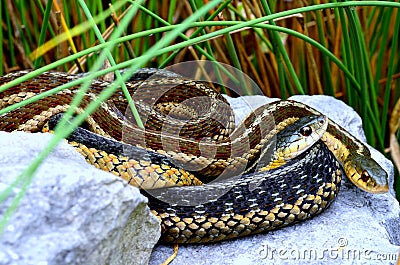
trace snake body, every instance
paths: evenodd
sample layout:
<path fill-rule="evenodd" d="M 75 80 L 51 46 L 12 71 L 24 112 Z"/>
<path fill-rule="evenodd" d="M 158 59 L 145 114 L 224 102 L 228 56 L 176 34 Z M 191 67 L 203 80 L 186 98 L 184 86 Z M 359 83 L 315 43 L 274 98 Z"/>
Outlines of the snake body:
<path fill-rule="evenodd" d="M 121 92 L 116 93 L 88 118 L 82 129 L 78 129 L 67 139 L 91 163 L 104 170 L 110 171 L 126 180 L 131 184 L 143 188 L 142 192 L 148 195 L 150 209 L 162 221 L 163 241 L 185 243 L 212 242 L 274 229 L 309 218 L 319 213 L 333 201 L 339 189 L 341 177 L 341 166 L 352 182 L 362 189 L 370 192 L 379 193 L 387 191 L 386 172 L 372 159 L 366 146 L 328 118 L 326 131 L 317 142 L 293 159 L 284 160 L 279 167 L 263 171 L 270 144 L 276 135 L 303 118 L 309 116 L 323 116 L 319 112 L 303 104 L 292 101 L 280 101 L 258 108 L 234 130 L 230 109 L 225 100 L 205 83 L 186 79 L 178 76 L 166 76 L 153 79 L 127 82 L 127 87 L 131 94 L 138 94 L 141 98 L 135 100 L 135 104 L 141 114 L 146 116 L 145 129 L 141 129 L 126 119 L 133 116 Z M 63 90 L 22 106 L 15 110 L 7 111 L 8 106 L 49 92 L 59 86 L 81 78 L 77 76 L 58 72 L 49 72 L 0 92 L 1 130 L 39 132 L 58 114 L 65 112 L 78 92 L 78 86 Z M 93 80 L 89 91 L 83 97 L 82 103 L 74 112 L 79 113 L 110 84 L 104 81 Z M 173 107 L 200 95 L 202 108 L 195 108 L 200 104 L 183 104 L 177 112 L 167 101 L 173 101 Z M 21 71 L 0 77 L 0 86 L 29 72 Z M 202 201 L 195 203 L 183 203 L 202 191 Z M 173 198 L 172 203 L 159 198 Z M 217 196 L 212 195 L 221 190 L 225 191 Z M 179 168 L 175 165 L 183 165 L 186 169 Z M 213 156 L 203 155 L 209 151 Z M 175 202 L 177 196 L 181 203 Z"/>

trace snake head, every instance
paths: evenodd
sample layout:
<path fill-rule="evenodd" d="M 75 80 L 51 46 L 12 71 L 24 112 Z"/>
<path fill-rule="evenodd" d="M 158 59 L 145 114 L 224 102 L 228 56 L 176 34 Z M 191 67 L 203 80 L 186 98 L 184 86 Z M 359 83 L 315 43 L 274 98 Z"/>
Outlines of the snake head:
<path fill-rule="evenodd" d="M 306 116 L 299 119 L 294 123 L 290 125 L 286 128 L 277 134 L 277 149 L 286 160 L 287 157 L 287 160 L 292 159 L 307 150 L 315 143 L 320 139 L 327 129 L 328 123 L 328 119 L 324 116 Z"/>
<path fill-rule="evenodd" d="M 307 150 L 320 139 L 327 129 L 328 123 L 328 119 L 324 116 L 306 116 L 299 119 L 285 128 L 276 135 L 276 146 L 272 156 L 268 163 L 261 166 L 258 170 L 263 171 L 279 167 L 285 165 L 287 162 L 301 154 Z M 261 164 L 260 160 L 259 164 Z"/>
<path fill-rule="evenodd" d="M 344 163 L 344 168 L 348 177 L 352 183 L 361 189 L 367 192 L 372 193 L 384 193 L 388 192 L 388 176 L 385 170 L 374 160 L 371 158 L 358 154 L 355 156 L 349 157 Z"/>

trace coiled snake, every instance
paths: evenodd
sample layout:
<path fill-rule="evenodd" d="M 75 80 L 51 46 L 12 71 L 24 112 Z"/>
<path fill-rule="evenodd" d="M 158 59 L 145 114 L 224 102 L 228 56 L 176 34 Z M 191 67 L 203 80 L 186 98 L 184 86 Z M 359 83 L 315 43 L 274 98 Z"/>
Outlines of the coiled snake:
<path fill-rule="evenodd" d="M 147 80 L 137 73 L 136 79 L 127 82 L 127 86 L 144 121 L 146 129 L 140 129 L 131 120 L 132 115 L 121 91 L 116 93 L 88 118 L 86 122 L 69 136 L 68 141 L 92 164 L 121 177 L 133 185 L 140 187 L 149 198 L 150 209 L 162 221 L 163 241 L 183 243 L 212 242 L 271 230 L 309 218 L 319 213 L 331 204 L 339 189 L 342 169 L 351 181 L 361 189 L 374 193 L 386 192 L 388 188 L 386 172 L 371 158 L 367 147 L 335 123 L 310 107 L 294 101 L 280 101 L 260 107 L 252 113 L 235 129 L 230 109 L 225 99 L 204 82 L 188 80 L 178 76 L 160 76 Z M 60 118 L 59 113 L 65 112 L 78 90 L 76 86 L 51 95 L 1 115 L 0 129 L 4 131 L 19 131 L 39 132 L 54 128 Z M 81 77 L 58 72 L 46 72 L 30 80 L 0 92 L 0 110 Z M 82 103 L 74 112 L 79 113 L 107 87 L 109 82 L 93 80 L 89 91 L 84 95 Z M 0 86 L 27 73 L 26 70 L 0 77 Z"/>

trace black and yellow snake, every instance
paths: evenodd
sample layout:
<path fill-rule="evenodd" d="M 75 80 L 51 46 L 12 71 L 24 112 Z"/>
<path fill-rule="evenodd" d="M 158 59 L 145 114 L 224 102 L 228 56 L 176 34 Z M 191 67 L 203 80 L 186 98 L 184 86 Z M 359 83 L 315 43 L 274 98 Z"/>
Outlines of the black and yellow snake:
<path fill-rule="evenodd" d="M 371 157 L 367 147 L 341 127 L 312 108 L 294 101 L 280 101 L 260 107 L 248 116 L 238 127 L 234 128 L 231 110 L 225 99 L 204 82 L 190 80 L 177 76 L 162 76 L 146 80 L 131 80 L 127 86 L 144 121 L 146 130 L 139 128 L 131 120 L 132 115 L 122 92 L 117 92 L 90 116 L 84 124 L 69 136 L 68 141 L 92 164 L 121 177 L 133 185 L 140 187 L 149 198 L 150 209 L 162 221 L 163 241 L 183 243 L 212 242 L 271 230 L 309 218 L 319 213 L 333 201 L 339 189 L 342 168 L 350 181 L 367 192 L 380 193 L 388 191 L 387 174 Z M 78 90 L 76 85 L 1 115 L 0 130 L 37 132 L 46 131 L 57 125 L 61 113 L 66 111 Z M 0 88 L 0 110 L 81 77 L 58 72 L 47 72 L 4 91 Z M 79 113 L 107 87 L 109 82 L 94 80 L 89 91 L 84 95 L 82 103 L 74 112 Z M 21 71 L 0 77 L 0 86 L 28 72 Z"/>

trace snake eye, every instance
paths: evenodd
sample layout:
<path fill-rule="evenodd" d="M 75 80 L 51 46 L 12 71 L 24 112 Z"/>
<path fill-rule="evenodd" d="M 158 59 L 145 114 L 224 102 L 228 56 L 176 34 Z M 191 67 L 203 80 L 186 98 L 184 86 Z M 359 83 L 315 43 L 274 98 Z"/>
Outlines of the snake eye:
<path fill-rule="evenodd" d="M 370 178 L 370 177 L 369 173 L 365 170 L 363 170 L 363 172 L 361 174 L 361 179 L 363 182 L 367 182 Z"/>
<path fill-rule="evenodd" d="M 300 130 L 300 132 L 303 136 L 307 137 L 311 135 L 312 134 L 312 130 L 311 127 L 307 126 L 304 126 L 306 127 L 302 127 Z"/>

